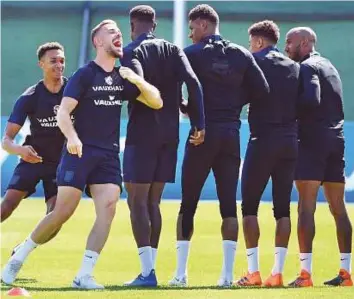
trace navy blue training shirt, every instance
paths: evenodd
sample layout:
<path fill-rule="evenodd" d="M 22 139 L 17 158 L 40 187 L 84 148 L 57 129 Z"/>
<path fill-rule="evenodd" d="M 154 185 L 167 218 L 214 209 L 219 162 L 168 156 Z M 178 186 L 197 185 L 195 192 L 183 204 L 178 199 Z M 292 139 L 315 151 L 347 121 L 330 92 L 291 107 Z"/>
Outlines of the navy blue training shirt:
<path fill-rule="evenodd" d="M 193 69 L 197 75 L 203 88 L 206 126 L 218 126 L 239 129 L 240 125 L 240 113 L 243 106 L 248 102 L 248 96 L 260 101 L 266 96 L 269 91 L 269 86 L 262 72 L 256 63 L 251 53 L 241 46 L 232 43 L 224 39 L 219 35 L 211 35 L 203 39 L 203 40 L 184 49 Z"/>
<path fill-rule="evenodd" d="M 299 90 L 299 74 L 300 68 L 299 64 L 295 62 L 278 51 L 276 47 L 271 46 L 253 54 L 257 63 L 262 70 L 270 87 L 270 93 L 260 100 L 250 98 L 249 117 L 248 117 L 250 128 L 251 136 L 269 135 L 274 133 L 289 136 L 297 136 L 297 109 Z"/>
<path fill-rule="evenodd" d="M 29 118 L 30 124 L 30 135 L 26 136 L 26 139 L 24 145 L 31 145 L 43 159 L 43 163 L 59 163 L 61 153 L 65 138 L 58 126 L 56 116 L 62 97 L 65 85 L 67 84 L 67 79 L 64 77 L 64 85 L 58 93 L 51 93 L 45 86 L 42 80 L 27 89 L 19 98 L 16 102 L 12 112 L 8 120 L 8 122 L 17 124 L 23 126 L 27 117 Z"/>
<path fill-rule="evenodd" d="M 337 136 L 342 137 L 343 133 L 344 116 L 343 105 L 342 83 L 338 72 L 328 59 L 321 57 L 318 52 L 314 52 L 305 56 L 301 63 L 300 74 L 301 89 L 299 116 L 299 138 L 307 138 Z"/>
<path fill-rule="evenodd" d="M 75 119 L 74 126 L 81 141 L 85 146 L 85 144 L 115 151 L 119 151 L 119 138 L 120 128 L 121 106 L 124 98 L 125 100 L 135 99 L 141 94 L 137 87 L 121 77 L 119 73 L 119 67 L 115 67 L 112 72 L 107 72 L 93 61 L 79 69 L 70 79 L 64 92 L 64 97 L 70 97 L 77 100 L 78 104 L 73 113 Z M 135 60 L 131 67 L 137 74 L 142 75 L 140 64 Z"/>
<path fill-rule="evenodd" d="M 146 81 L 158 88 L 160 92 L 163 103 L 162 109 L 154 110 L 138 102 L 130 102 L 128 107 L 129 115 L 126 144 L 134 144 L 145 141 L 154 142 L 178 142 L 179 138 L 179 107 L 182 99 L 181 88 L 182 83 L 185 82 L 188 89 L 190 105 L 194 107 L 195 112 L 191 118 L 191 124 L 199 130 L 204 129 L 204 113 L 202 89 L 197 77 L 191 67 L 188 60 L 182 50 L 175 45 L 165 40 L 157 38 L 150 34 L 143 34 L 134 41 L 124 48 L 124 55 L 121 61 L 123 65 L 128 65 L 132 57 L 137 58 L 141 63 Z M 140 131 L 144 128 L 144 134 Z"/>

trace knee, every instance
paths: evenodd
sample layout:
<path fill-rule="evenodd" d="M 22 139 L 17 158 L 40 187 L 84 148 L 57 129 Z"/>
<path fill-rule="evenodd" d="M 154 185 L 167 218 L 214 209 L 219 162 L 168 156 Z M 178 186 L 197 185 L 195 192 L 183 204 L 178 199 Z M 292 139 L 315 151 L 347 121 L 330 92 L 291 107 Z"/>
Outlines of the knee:
<path fill-rule="evenodd" d="M 299 216 L 314 215 L 316 210 L 316 202 L 312 204 L 300 200 L 298 206 L 298 212 Z"/>
<path fill-rule="evenodd" d="M 184 217 L 193 218 L 196 212 L 198 202 L 187 202 L 182 199 L 181 205 L 180 206 L 179 215 L 183 215 Z"/>
<path fill-rule="evenodd" d="M 8 199 L 4 199 L 1 203 L 1 214 L 5 213 L 6 214 L 12 213 L 14 209 L 18 206 L 18 202 L 13 200 Z"/>
<path fill-rule="evenodd" d="M 160 203 L 158 202 L 150 202 L 149 201 L 148 206 L 149 211 L 159 211 L 160 209 Z"/>
<path fill-rule="evenodd" d="M 182 235 L 184 239 L 189 239 L 194 228 L 194 213 L 190 213 L 188 212 L 184 214 L 181 214 L 180 212 L 179 216 L 181 217 L 181 221 Z"/>
<path fill-rule="evenodd" d="M 227 203 L 221 203 L 220 206 L 220 212 L 222 219 L 231 218 L 237 219 L 237 215 L 236 200 L 232 200 Z"/>
<path fill-rule="evenodd" d="M 242 214 L 243 218 L 247 217 L 248 216 L 258 216 L 258 205 L 254 204 L 250 204 L 250 201 L 246 200 L 242 200 L 241 207 Z"/>
<path fill-rule="evenodd" d="M 73 214 L 75 210 L 70 206 L 64 206 L 64 205 L 60 207 L 55 207 L 51 213 L 50 211 L 50 214 L 54 222 L 56 222 L 58 226 L 60 226 L 66 222 Z"/>
<path fill-rule="evenodd" d="M 55 201 L 47 201 L 46 206 L 47 204 L 47 214 L 54 210 L 55 206 Z"/>
<path fill-rule="evenodd" d="M 331 206 L 329 206 L 330 211 L 332 215 L 336 221 L 346 221 L 350 223 L 350 222 L 346 209 L 336 209 Z"/>
<path fill-rule="evenodd" d="M 2 202 L 1 205 L 1 220 L 4 220 L 11 215 L 15 208 L 15 206 L 8 202 Z"/>
<path fill-rule="evenodd" d="M 104 210 L 103 208 L 104 213 L 102 215 L 106 220 L 111 221 L 112 221 L 116 213 L 116 208 L 117 200 L 115 199 L 110 199 L 112 200 L 107 200 L 104 206 Z"/>
<path fill-rule="evenodd" d="M 142 213 L 148 210 L 148 204 L 147 202 L 135 201 L 131 201 L 129 205 L 131 214 L 137 214 Z"/>
<path fill-rule="evenodd" d="M 273 213 L 274 217 L 277 221 L 282 218 L 290 218 L 290 205 L 288 206 L 279 206 L 281 207 L 275 206 L 273 209 Z"/>
<path fill-rule="evenodd" d="M 193 230 L 194 226 L 194 218 L 197 207 L 197 203 L 192 203 L 186 204 L 186 203 L 182 201 L 179 213 L 179 218 L 180 216 L 181 220 L 182 235 L 184 239 L 189 239 Z"/>

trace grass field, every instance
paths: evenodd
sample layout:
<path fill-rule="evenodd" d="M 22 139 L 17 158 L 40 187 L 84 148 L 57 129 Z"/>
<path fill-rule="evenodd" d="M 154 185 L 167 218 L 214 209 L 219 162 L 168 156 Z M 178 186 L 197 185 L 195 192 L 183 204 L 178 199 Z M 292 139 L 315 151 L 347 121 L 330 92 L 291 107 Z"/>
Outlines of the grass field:
<path fill-rule="evenodd" d="M 200 203 L 197 213 L 189 263 L 189 289 L 175 289 L 167 287 L 167 282 L 171 278 L 175 268 L 175 221 L 179 206 L 178 202 L 163 202 L 162 207 L 164 225 L 157 260 L 157 274 L 160 285 L 157 289 L 151 290 L 144 289 L 140 290 L 122 287 L 123 282 L 132 279 L 138 274 L 140 267 L 134 240 L 131 231 L 128 211 L 126 202 L 122 201 L 118 203 L 118 210 L 108 242 L 99 260 L 94 274 L 98 281 L 106 286 L 105 291 L 74 291 L 69 287 L 80 265 L 86 238 L 91 226 L 94 214 L 92 201 L 83 201 L 75 215 L 52 242 L 36 250 L 24 266 L 16 283 L 29 291 L 33 298 L 138 298 L 150 299 L 175 298 L 245 298 L 293 299 L 298 298 L 336 298 L 347 299 L 354 298 L 354 288 L 332 288 L 321 286 L 324 280 L 334 277 L 338 271 L 339 261 L 333 221 L 326 205 L 319 205 L 316 216 L 317 232 L 314 247 L 314 287 L 309 289 L 262 289 L 215 289 L 215 285 L 221 271 L 222 251 L 220 232 L 220 221 L 217 202 Z M 6 262 L 13 247 L 25 238 L 44 213 L 44 202 L 40 200 L 24 201 L 8 221 L 1 225 L 1 268 Z M 260 255 L 261 272 L 264 279 L 269 273 L 273 263 L 273 241 L 274 223 L 270 204 L 262 204 L 260 208 L 260 224 L 261 228 Z M 294 279 L 299 270 L 296 236 L 296 205 L 292 205 L 293 228 L 285 270 L 285 282 Z M 235 278 L 240 277 L 247 269 L 244 243 L 241 229 L 237 252 L 235 270 Z M 348 205 L 351 221 L 354 221 L 354 205 Z M 7 286 L 1 285 L 1 296 L 6 297 Z"/>

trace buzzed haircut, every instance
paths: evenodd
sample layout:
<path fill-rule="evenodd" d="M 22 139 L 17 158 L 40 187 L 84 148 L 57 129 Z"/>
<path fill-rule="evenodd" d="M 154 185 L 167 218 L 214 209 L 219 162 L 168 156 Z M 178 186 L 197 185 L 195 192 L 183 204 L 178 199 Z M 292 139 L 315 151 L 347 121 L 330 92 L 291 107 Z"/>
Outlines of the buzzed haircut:
<path fill-rule="evenodd" d="M 287 35 L 291 33 L 296 33 L 301 34 L 302 38 L 305 34 L 306 35 L 309 41 L 314 43 L 315 45 L 317 42 L 317 36 L 315 32 L 312 28 L 308 27 L 295 27 L 288 31 Z"/>
<path fill-rule="evenodd" d="M 193 21 L 199 18 L 205 20 L 207 20 L 216 25 L 219 25 L 219 17 L 216 11 L 209 5 L 205 4 L 200 4 L 202 5 L 198 5 L 195 7 L 190 11 L 188 16 L 189 20 Z"/>
<path fill-rule="evenodd" d="M 146 5 L 140 5 L 133 7 L 130 11 L 130 19 L 136 19 L 139 21 L 143 22 L 154 23 L 156 14 L 154 9 L 150 6 Z"/>
<path fill-rule="evenodd" d="M 39 46 L 36 52 L 39 61 L 44 56 L 47 51 L 52 50 L 59 50 L 64 51 L 64 48 L 60 43 L 56 42 L 48 42 Z"/>
<path fill-rule="evenodd" d="M 104 26 L 108 24 L 112 24 L 116 25 L 116 22 L 110 19 L 106 19 L 102 21 L 91 30 L 91 41 L 94 47 L 96 47 L 94 43 L 94 39 L 99 30 Z"/>
<path fill-rule="evenodd" d="M 276 44 L 278 42 L 280 35 L 280 31 L 278 25 L 274 22 L 270 20 L 266 20 L 256 23 L 249 27 L 248 31 L 249 35 L 253 36 L 257 36 L 265 38 L 272 42 Z"/>

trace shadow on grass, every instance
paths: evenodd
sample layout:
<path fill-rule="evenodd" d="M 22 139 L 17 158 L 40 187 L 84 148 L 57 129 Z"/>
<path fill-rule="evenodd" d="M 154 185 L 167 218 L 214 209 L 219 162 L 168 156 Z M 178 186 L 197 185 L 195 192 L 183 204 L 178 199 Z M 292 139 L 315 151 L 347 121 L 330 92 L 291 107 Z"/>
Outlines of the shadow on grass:
<path fill-rule="evenodd" d="M 292 290 L 299 290 L 299 288 L 285 287 L 275 288 L 253 287 L 242 288 L 240 287 L 222 288 L 214 286 L 201 286 L 179 287 L 171 287 L 166 285 L 162 285 L 155 288 L 148 288 L 130 287 L 119 285 L 106 285 L 104 290 L 87 290 L 75 289 L 71 287 L 35 287 L 27 286 L 24 288 L 28 291 L 45 292 L 91 292 L 107 292 L 135 290 L 136 291 L 156 291 L 167 290 L 171 291 L 182 290 L 186 292 L 196 290 L 211 290 L 226 291 L 251 290 L 260 290 L 264 291 L 285 290 L 283 289 Z M 1 291 L 6 291 L 13 287 L 24 287 L 17 283 L 12 286 L 1 284 Z M 330 287 L 324 286 L 315 286 L 314 289 L 327 289 Z"/>

